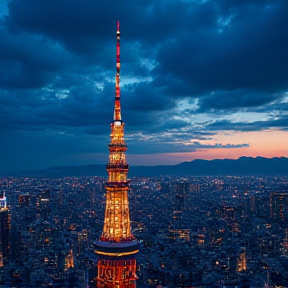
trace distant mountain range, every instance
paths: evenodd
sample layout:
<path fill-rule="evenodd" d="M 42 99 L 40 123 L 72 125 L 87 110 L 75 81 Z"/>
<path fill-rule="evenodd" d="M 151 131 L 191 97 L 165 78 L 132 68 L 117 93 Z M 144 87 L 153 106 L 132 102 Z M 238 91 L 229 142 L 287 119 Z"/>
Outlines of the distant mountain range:
<path fill-rule="evenodd" d="M 241 157 L 238 159 L 226 159 L 204 160 L 194 160 L 190 162 L 185 162 L 175 165 L 142 166 L 130 166 L 129 173 L 129 177 L 147 177 L 163 175 L 188 176 L 189 175 L 201 176 L 206 175 L 288 175 L 288 157 L 272 158 L 268 158 L 258 157 L 254 158 L 250 157 Z M 22 177 L 30 176 L 52 177 L 75 176 L 107 176 L 106 165 L 85 165 L 81 166 L 53 167 L 45 170 L 37 171 L 24 171 L 16 173 L 2 173 L 0 174 Z"/>

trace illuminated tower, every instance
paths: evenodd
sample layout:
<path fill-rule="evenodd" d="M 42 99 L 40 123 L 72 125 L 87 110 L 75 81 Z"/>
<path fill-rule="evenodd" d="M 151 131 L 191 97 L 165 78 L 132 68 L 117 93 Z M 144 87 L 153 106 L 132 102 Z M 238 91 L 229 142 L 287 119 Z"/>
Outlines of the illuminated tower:
<path fill-rule="evenodd" d="M 115 87 L 115 96 L 114 117 L 111 126 L 111 140 L 109 144 L 109 163 L 107 164 L 108 178 L 106 185 L 106 205 L 103 231 L 99 241 L 94 242 L 95 252 L 99 257 L 98 264 L 98 268 L 97 287 L 103 287 L 128 288 L 136 287 L 135 280 L 137 279 L 136 274 L 136 264 L 135 255 L 139 250 L 139 244 L 132 234 L 131 230 L 130 221 L 128 197 L 129 183 L 127 176 L 129 166 L 126 161 L 126 154 L 127 146 L 124 139 L 124 124 L 121 118 L 120 93 L 120 26 L 118 20 L 117 25 L 116 82 Z"/>

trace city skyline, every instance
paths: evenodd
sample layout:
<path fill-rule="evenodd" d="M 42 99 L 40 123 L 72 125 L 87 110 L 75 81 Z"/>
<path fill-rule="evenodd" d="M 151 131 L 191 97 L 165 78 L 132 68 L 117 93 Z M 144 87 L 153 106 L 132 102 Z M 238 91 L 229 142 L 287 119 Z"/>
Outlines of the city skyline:
<path fill-rule="evenodd" d="M 164 1 L 158 2 L 124 1 L 121 6 L 96 1 L 87 5 L 73 1 L 45 1 L 37 2 L 12 0 L 0 2 L 0 30 L 3 44 L 0 48 L 0 89 L 0 152 L 1 170 L 41 169 L 53 166 L 96 164 L 107 163 L 107 144 L 109 140 L 109 124 L 113 117 L 110 108 L 113 104 L 115 67 L 113 35 L 116 21 L 119 19 L 123 28 L 123 41 L 121 90 L 127 143 L 129 147 L 128 162 L 132 165 L 174 164 L 195 159 L 207 159 L 238 158 L 242 156 L 287 157 L 288 95 L 288 38 L 287 1 L 211 1 Z"/>

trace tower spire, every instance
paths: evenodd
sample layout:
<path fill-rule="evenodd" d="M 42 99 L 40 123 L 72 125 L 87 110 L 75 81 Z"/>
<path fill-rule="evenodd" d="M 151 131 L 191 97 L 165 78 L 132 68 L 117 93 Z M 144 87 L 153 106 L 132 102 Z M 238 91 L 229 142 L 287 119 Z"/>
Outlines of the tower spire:
<path fill-rule="evenodd" d="M 111 124 L 111 130 L 109 148 L 109 161 L 107 165 L 108 178 L 106 184 L 106 203 L 104 223 L 103 227 L 102 234 L 99 240 L 94 242 L 95 252 L 98 256 L 98 267 L 97 288 L 136 288 L 136 260 L 134 256 L 139 250 L 139 243 L 135 238 L 131 230 L 129 208 L 128 194 L 129 188 L 129 180 L 127 177 L 129 166 L 126 160 L 126 154 L 127 146 L 124 137 L 124 124 L 121 119 L 120 96 L 120 25 L 118 20 L 117 25 L 116 76 L 114 118 Z"/>
<path fill-rule="evenodd" d="M 116 70 L 115 89 L 115 98 L 114 117 L 114 121 L 121 121 L 121 114 L 120 95 L 120 23 L 121 22 L 117 21 L 116 44 Z"/>

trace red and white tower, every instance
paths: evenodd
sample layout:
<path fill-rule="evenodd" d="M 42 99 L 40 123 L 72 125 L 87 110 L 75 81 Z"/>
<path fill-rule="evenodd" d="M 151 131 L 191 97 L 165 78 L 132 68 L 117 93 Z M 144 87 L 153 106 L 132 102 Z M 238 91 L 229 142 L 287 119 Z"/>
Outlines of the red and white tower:
<path fill-rule="evenodd" d="M 128 198 L 129 182 L 127 175 L 129 167 L 126 161 L 126 154 L 127 146 L 124 139 L 124 124 L 121 117 L 120 92 L 120 25 L 118 20 L 117 25 L 116 80 L 115 89 L 115 95 L 114 116 L 111 125 L 111 140 L 109 144 L 109 163 L 107 164 L 108 180 L 106 183 L 106 205 L 103 231 L 99 241 L 94 242 L 95 252 L 99 257 L 98 264 L 98 268 L 97 287 L 118 288 L 128 288 L 136 287 L 135 280 L 137 279 L 136 274 L 136 264 L 135 255 L 139 250 L 139 243 L 134 237 L 131 232 L 129 208 Z"/>

